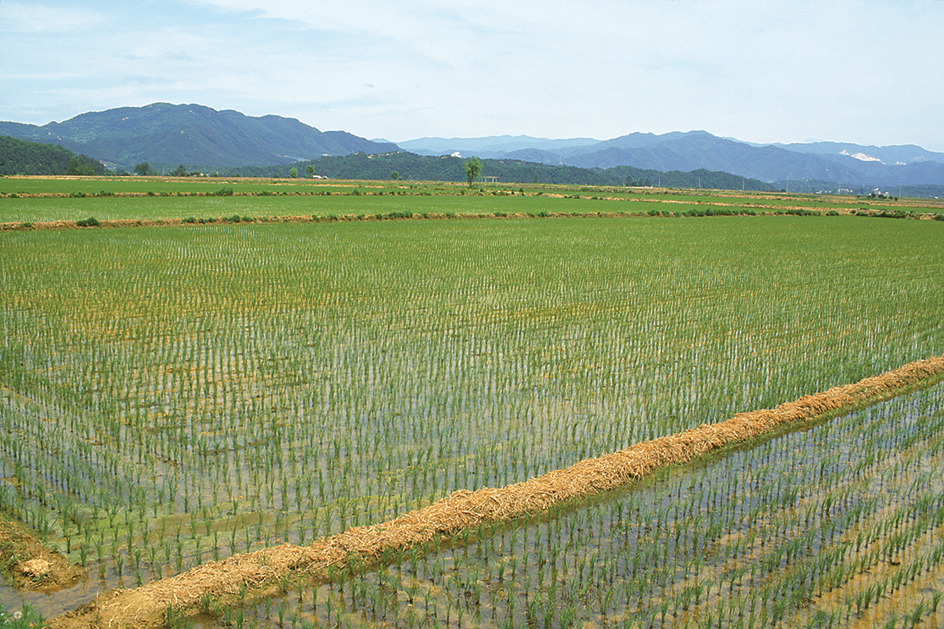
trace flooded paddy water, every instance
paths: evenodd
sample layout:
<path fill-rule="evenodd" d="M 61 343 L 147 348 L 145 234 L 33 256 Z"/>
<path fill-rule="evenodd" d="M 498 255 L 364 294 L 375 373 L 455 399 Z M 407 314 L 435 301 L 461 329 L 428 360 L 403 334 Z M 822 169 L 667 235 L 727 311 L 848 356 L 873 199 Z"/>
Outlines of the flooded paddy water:
<path fill-rule="evenodd" d="M 944 267 L 938 223 L 819 219 L 723 219 L 694 222 L 559 220 L 236 226 L 5 234 L 0 254 L 0 507 L 87 571 L 84 582 L 57 593 L 23 593 L 0 585 L 0 600 L 8 609 L 32 601 L 50 618 L 115 587 L 134 587 L 219 559 L 287 543 L 303 545 L 354 526 L 384 521 L 460 490 L 505 486 L 640 442 L 776 404 L 940 353 Z M 838 438 L 834 449 L 806 464 L 798 452 L 784 460 L 748 459 L 707 490 L 708 472 L 688 471 L 648 499 L 640 487 L 621 497 L 623 513 L 608 514 L 607 503 L 550 518 L 546 526 L 487 534 L 475 548 L 462 540 L 447 553 L 388 559 L 395 567 L 366 573 L 333 595 L 322 585 L 313 616 L 311 588 L 302 590 L 302 605 L 285 598 L 284 622 L 330 622 L 337 611 L 345 622 L 411 623 L 406 611 L 430 624 L 513 623 L 548 614 L 550 624 L 657 621 L 692 622 L 704 612 L 728 616 L 732 599 L 771 619 L 781 604 L 773 589 L 756 595 L 759 565 L 734 579 L 713 564 L 721 543 L 731 565 L 742 566 L 765 530 L 771 540 L 806 531 L 806 503 L 829 502 L 826 513 L 885 495 L 901 475 L 880 466 L 809 495 L 789 465 L 816 467 L 815 478 L 838 479 L 841 457 L 862 454 Z M 827 531 L 792 543 L 789 561 L 824 556 L 841 533 Z M 594 589 L 582 581 L 607 569 L 613 587 Z M 236 605 L 218 613 L 255 618 L 264 611 Z M 813 606 L 808 579 L 795 596 Z M 919 456 L 907 474 L 934 469 Z M 779 512 L 765 504 L 793 500 Z M 867 573 L 885 565 L 870 558 Z M 649 529 L 630 528 L 649 517 Z"/>
<path fill-rule="evenodd" d="M 377 568 L 330 583 L 295 582 L 287 595 L 244 610 L 229 610 L 223 619 L 265 627 L 347 626 L 380 627 L 881 627 L 940 626 L 944 618 L 944 475 L 944 387 L 938 385 L 745 448 L 731 450 L 694 464 L 677 467 L 585 504 L 555 509 L 545 517 L 466 531 L 455 540 L 391 556 Z"/>

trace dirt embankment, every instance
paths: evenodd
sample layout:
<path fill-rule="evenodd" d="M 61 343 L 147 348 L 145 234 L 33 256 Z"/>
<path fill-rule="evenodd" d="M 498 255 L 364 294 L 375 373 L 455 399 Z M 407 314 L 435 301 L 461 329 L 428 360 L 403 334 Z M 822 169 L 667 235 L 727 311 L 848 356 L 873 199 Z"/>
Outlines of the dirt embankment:
<path fill-rule="evenodd" d="M 0 569 L 13 583 L 18 589 L 37 590 L 55 590 L 72 585 L 84 575 L 84 570 L 71 564 L 66 557 L 45 547 L 31 535 L 14 523 L 7 521 L 0 515 Z"/>
<path fill-rule="evenodd" d="M 454 536 L 462 530 L 547 511 L 550 507 L 610 490 L 640 478 L 664 466 L 683 463 L 714 450 L 763 437 L 834 414 L 887 399 L 911 389 L 940 381 L 944 376 L 944 355 L 916 362 L 858 383 L 840 386 L 769 409 L 741 413 L 724 422 L 702 426 L 596 458 L 587 459 L 567 468 L 499 489 L 460 490 L 438 502 L 385 523 L 354 528 L 304 547 L 285 545 L 202 565 L 182 574 L 133 589 L 106 593 L 79 609 L 52 620 L 49 626 L 58 629 L 121 627 L 155 627 L 163 624 L 168 606 L 181 614 L 196 613 L 205 595 L 222 602 L 272 595 L 295 577 L 324 578 L 330 565 L 335 569 L 379 559 L 385 550 L 426 544 L 435 538 Z"/>

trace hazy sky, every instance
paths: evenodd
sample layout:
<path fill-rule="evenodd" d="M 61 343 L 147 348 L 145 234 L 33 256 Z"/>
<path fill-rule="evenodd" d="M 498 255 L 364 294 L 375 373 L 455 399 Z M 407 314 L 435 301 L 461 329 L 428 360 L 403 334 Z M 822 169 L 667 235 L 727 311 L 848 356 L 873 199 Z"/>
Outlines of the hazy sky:
<path fill-rule="evenodd" d="M 1 0 L 0 5 L 0 120 L 35 123 L 65 120 L 83 112 L 158 102 L 193 103 L 255 115 L 275 114 L 297 119 L 323 130 L 342 129 L 364 137 L 400 141 L 426 136 L 467 137 L 505 134 L 606 139 L 638 131 L 659 133 L 699 129 L 752 142 L 830 140 L 882 145 L 911 143 L 944 152 L 944 0 L 848 0 L 771 2 L 724 0 L 475 1 L 462 3 L 407 0 L 391 2 L 263 0 L 63 1 Z"/>

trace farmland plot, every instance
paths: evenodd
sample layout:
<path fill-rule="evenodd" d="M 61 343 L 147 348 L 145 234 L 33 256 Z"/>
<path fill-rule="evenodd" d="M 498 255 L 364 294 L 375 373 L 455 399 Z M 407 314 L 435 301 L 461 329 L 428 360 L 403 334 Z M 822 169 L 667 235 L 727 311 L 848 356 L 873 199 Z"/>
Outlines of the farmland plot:
<path fill-rule="evenodd" d="M 555 509 L 546 517 L 465 531 L 453 545 L 396 553 L 378 569 L 317 586 L 300 583 L 286 595 L 240 613 L 256 626 L 279 626 L 279 618 L 316 626 L 569 627 L 825 627 L 940 626 L 944 619 L 944 485 L 944 388 L 939 386 L 894 400 L 697 465 L 676 469 L 602 497 L 592 505 Z"/>
<path fill-rule="evenodd" d="M 0 411 L 0 503 L 90 571 L 91 580 L 59 598 L 40 599 L 50 615 L 92 597 L 99 587 L 146 582 L 206 561 L 286 541 L 303 544 L 354 525 L 382 521 L 460 489 L 506 485 L 641 441 L 788 400 L 941 352 L 942 236 L 940 223 L 765 218 L 689 221 L 564 220 L 238 226 L 5 234 L 0 256 L 0 332 L 4 337 L 0 376 L 4 393 Z"/>

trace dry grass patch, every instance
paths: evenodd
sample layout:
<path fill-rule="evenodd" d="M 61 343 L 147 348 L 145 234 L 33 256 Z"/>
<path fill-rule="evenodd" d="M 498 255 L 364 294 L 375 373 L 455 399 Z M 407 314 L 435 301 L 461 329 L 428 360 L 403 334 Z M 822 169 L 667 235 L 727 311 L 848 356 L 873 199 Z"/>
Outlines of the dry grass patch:
<path fill-rule="evenodd" d="M 72 564 L 62 554 L 47 548 L 34 537 L 15 523 L 6 520 L 0 515 L 0 570 L 18 589 L 31 590 L 52 591 L 72 585 L 82 577 L 84 570 Z"/>

